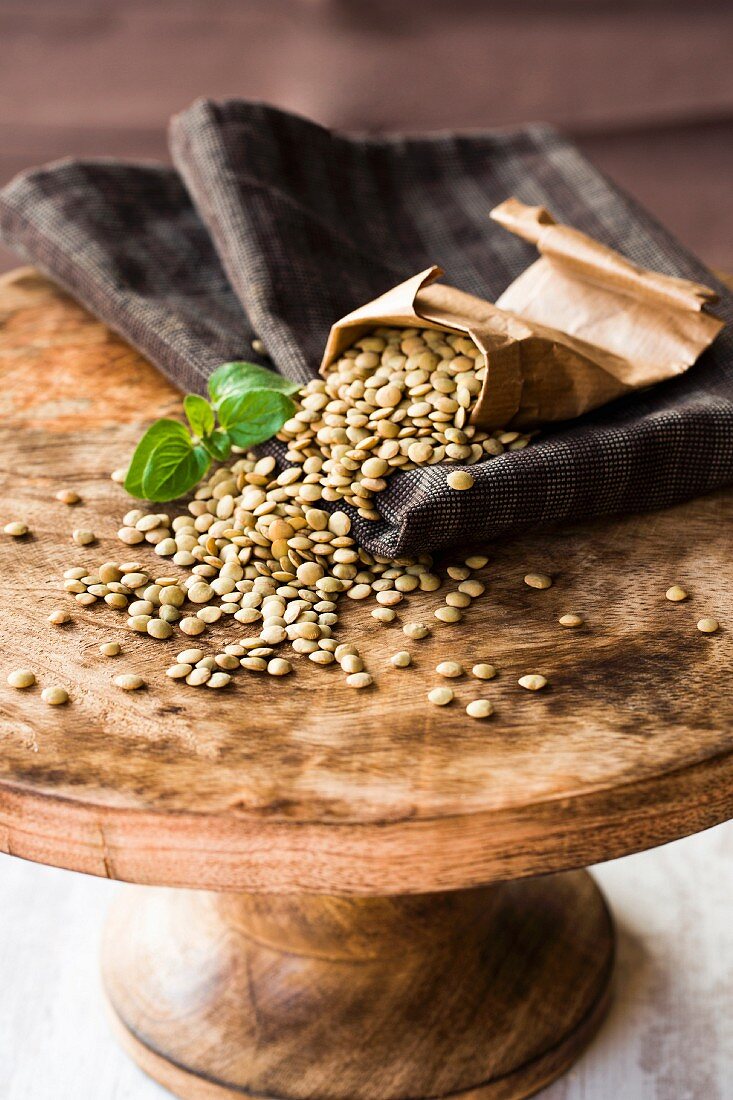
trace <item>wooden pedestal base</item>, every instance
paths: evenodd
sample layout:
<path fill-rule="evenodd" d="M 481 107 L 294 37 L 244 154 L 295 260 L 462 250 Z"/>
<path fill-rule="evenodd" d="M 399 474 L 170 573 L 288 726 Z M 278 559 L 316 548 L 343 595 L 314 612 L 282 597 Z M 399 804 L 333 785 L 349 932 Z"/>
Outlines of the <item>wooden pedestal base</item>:
<path fill-rule="evenodd" d="M 141 888 L 128 889 L 112 912 L 103 954 L 104 981 L 122 1043 L 145 1071 L 184 1100 L 231 1100 L 245 1096 L 282 1100 L 378 1100 L 461 1096 L 461 1100 L 513 1100 L 533 1094 L 567 1069 L 593 1035 L 607 1007 L 614 949 L 613 927 L 603 898 L 588 873 L 577 872 L 453 893 L 370 899 L 242 895 Z"/>

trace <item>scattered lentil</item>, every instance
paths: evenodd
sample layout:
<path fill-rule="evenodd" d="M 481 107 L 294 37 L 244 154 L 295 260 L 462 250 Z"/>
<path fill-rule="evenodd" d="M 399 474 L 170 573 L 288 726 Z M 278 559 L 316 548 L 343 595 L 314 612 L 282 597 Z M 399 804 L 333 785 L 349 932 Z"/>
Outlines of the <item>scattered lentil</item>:
<path fill-rule="evenodd" d="M 471 555 L 464 560 L 467 567 L 473 570 L 478 570 L 484 568 L 488 562 L 488 557 L 483 555 Z"/>
<path fill-rule="evenodd" d="M 126 691 L 132 691 L 140 689 L 144 686 L 144 681 L 141 676 L 134 674 L 121 674 L 114 678 L 115 685 Z"/>
<path fill-rule="evenodd" d="M 405 668 L 411 665 L 411 654 L 407 651 L 398 651 L 390 657 L 390 663 L 396 668 Z"/>
<path fill-rule="evenodd" d="M 28 526 L 24 523 L 17 521 L 13 521 L 6 524 L 3 529 L 5 534 L 15 538 L 25 537 L 29 531 Z"/>
<path fill-rule="evenodd" d="M 26 689 L 32 686 L 36 683 L 36 677 L 32 670 L 24 669 L 18 669 L 10 672 L 7 676 L 7 682 L 9 686 L 21 690 Z"/>
<path fill-rule="evenodd" d="M 203 666 L 205 667 L 195 667 L 185 678 L 185 682 L 191 686 L 202 686 L 209 680 L 212 674 L 210 668 Z"/>
<path fill-rule="evenodd" d="M 548 682 L 546 678 L 539 674 L 528 674 L 519 678 L 518 683 L 522 688 L 531 691 L 537 691 L 542 689 L 546 686 Z"/>
<path fill-rule="evenodd" d="M 194 665 L 204 658 L 204 651 L 196 648 L 192 648 L 183 651 L 177 654 L 176 660 L 181 663 L 187 663 Z"/>
<path fill-rule="evenodd" d="M 700 632 L 707 633 L 714 633 L 718 631 L 720 625 L 717 619 L 710 617 L 704 617 L 697 622 L 697 628 Z"/>
<path fill-rule="evenodd" d="M 565 613 L 558 620 L 559 624 L 566 628 L 576 628 L 584 625 L 585 620 L 583 615 L 576 613 Z"/>
<path fill-rule="evenodd" d="M 439 620 L 443 622 L 452 624 L 458 622 L 462 619 L 462 613 L 460 609 L 449 606 L 443 606 L 438 608 L 434 612 L 434 616 Z"/>
<path fill-rule="evenodd" d="M 494 678 L 497 674 L 497 670 L 495 666 L 489 663 L 478 663 L 472 667 L 472 675 L 481 680 L 489 680 Z"/>
<path fill-rule="evenodd" d="M 543 590 L 551 587 L 553 582 L 551 577 L 549 575 L 541 573 L 530 573 L 524 576 L 524 583 L 531 588 Z"/>
<path fill-rule="evenodd" d="M 404 634 L 408 637 L 414 640 L 420 640 L 426 638 L 431 632 L 430 628 L 427 624 L 420 622 L 409 622 L 404 624 L 402 629 Z"/>
<path fill-rule="evenodd" d="M 189 636 L 195 636 L 204 632 L 206 628 L 206 624 L 200 619 L 195 616 L 191 617 L 185 617 L 180 620 L 178 626 L 181 632 Z"/>
<path fill-rule="evenodd" d="M 444 706 L 452 702 L 454 698 L 454 694 L 453 690 L 447 687 L 436 687 L 427 694 L 428 701 L 434 705 L 439 706 Z"/>
<path fill-rule="evenodd" d="M 447 660 L 439 663 L 436 667 L 436 672 L 441 676 L 447 678 L 456 678 L 464 675 L 465 671 L 463 665 L 458 662 L 451 660 Z"/>
<path fill-rule="evenodd" d="M 100 644 L 99 651 L 103 656 L 111 657 L 119 655 L 121 651 L 121 647 L 119 643 L 115 641 L 111 641 Z"/>
<path fill-rule="evenodd" d="M 468 471 L 459 470 L 448 473 L 447 483 L 450 488 L 455 490 L 462 491 L 471 489 L 474 485 L 474 478 Z"/>
<path fill-rule="evenodd" d="M 482 719 L 488 717 L 493 714 L 493 705 L 488 699 L 477 699 L 470 702 L 466 708 L 466 712 L 471 718 Z"/>
<path fill-rule="evenodd" d="M 48 619 L 49 623 L 56 625 L 63 625 L 69 623 L 72 617 L 69 613 L 61 609 L 55 609 L 49 614 Z"/>
<path fill-rule="evenodd" d="M 85 529 L 75 529 L 72 533 L 72 541 L 78 546 L 86 546 L 96 542 L 96 536 L 93 531 Z"/>
<path fill-rule="evenodd" d="M 146 627 L 147 633 L 152 637 L 160 640 L 169 638 L 173 630 L 171 624 L 162 619 L 156 618 L 152 618 L 147 622 Z"/>
<path fill-rule="evenodd" d="M 167 676 L 172 679 L 182 679 L 188 676 L 192 672 L 193 668 L 192 664 L 179 662 L 169 667 L 166 671 Z"/>
<path fill-rule="evenodd" d="M 222 671 L 217 671 L 212 673 L 207 682 L 207 687 L 215 689 L 221 689 L 231 683 L 232 678 L 229 673 Z"/>
<path fill-rule="evenodd" d="M 367 671 L 359 671 L 347 675 L 345 683 L 352 688 L 359 689 L 367 688 L 373 684 L 373 678 Z"/>
<path fill-rule="evenodd" d="M 667 590 L 665 594 L 667 600 L 674 602 L 680 602 L 686 600 L 688 597 L 688 593 L 685 589 L 678 585 L 674 585 Z"/>
<path fill-rule="evenodd" d="M 81 497 L 76 491 L 67 489 L 56 492 L 55 497 L 56 500 L 67 505 L 73 505 L 77 504 L 81 501 Z"/>
<path fill-rule="evenodd" d="M 69 700 L 68 692 L 63 688 L 58 686 L 50 686 L 43 689 L 41 693 L 41 698 L 47 705 L 54 706 L 65 705 Z"/>

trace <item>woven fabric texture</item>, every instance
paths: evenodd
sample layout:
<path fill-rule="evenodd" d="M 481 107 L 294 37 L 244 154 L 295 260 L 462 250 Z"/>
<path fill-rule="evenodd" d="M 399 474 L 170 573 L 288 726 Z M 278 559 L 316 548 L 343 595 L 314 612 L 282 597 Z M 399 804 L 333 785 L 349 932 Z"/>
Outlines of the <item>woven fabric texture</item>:
<path fill-rule="evenodd" d="M 219 363 L 234 358 L 254 358 L 250 340 L 258 333 L 279 371 L 303 381 L 316 371 L 331 322 L 433 262 L 445 268 L 447 282 L 493 301 L 536 256 L 533 248 L 488 220 L 490 208 L 510 195 L 548 207 L 557 219 L 594 236 L 644 267 L 708 283 L 721 293 L 718 315 L 733 321 L 733 302 L 727 290 L 646 213 L 598 173 L 567 141 L 546 126 L 531 126 L 509 133 L 374 138 L 342 135 L 263 104 L 200 101 L 173 120 L 170 132 L 175 169 L 103 161 L 59 163 L 21 175 L 0 193 L 0 232 L 19 254 L 51 276 L 149 358 L 182 390 L 204 391 L 206 378 Z M 733 333 L 727 329 L 687 374 L 542 435 L 524 451 L 510 452 L 473 467 L 475 488 L 462 494 L 448 489 L 443 465 L 397 473 L 379 498 L 382 522 L 354 521 L 360 541 L 373 551 L 396 555 L 491 538 L 522 526 L 663 507 L 733 481 Z"/>

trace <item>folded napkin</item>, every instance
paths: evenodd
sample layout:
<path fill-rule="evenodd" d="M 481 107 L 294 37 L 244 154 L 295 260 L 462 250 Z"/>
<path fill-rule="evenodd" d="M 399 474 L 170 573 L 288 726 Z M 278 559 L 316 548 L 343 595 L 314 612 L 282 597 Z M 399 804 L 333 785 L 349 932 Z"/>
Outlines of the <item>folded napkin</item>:
<path fill-rule="evenodd" d="M 304 381 L 317 371 L 331 323 L 421 269 L 437 262 L 452 285 L 492 301 L 535 259 L 534 247 L 489 221 L 489 210 L 510 195 L 550 208 L 559 220 L 600 240 L 643 267 L 715 286 L 722 298 L 716 313 L 733 322 L 731 294 L 648 215 L 588 164 L 571 144 L 546 126 L 532 126 L 508 133 L 373 138 L 342 135 L 269 106 L 236 101 L 219 104 L 201 100 L 171 122 L 171 150 L 176 169 L 101 161 L 63 162 L 23 174 L 0 192 L 0 230 L 5 240 L 131 342 L 183 390 L 204 391 L 207 375 L 224 360 L 254 357 L 249 343 L 259 334 L 279 371 Z M 446 487 L 447 467 L 435 466 L 397 473 L 378 499 L 382 522 L 355 521 L 358 538 L 373 551 L 395 556 L 492 537 L 522 526 L 665 506 L 733 481 L 733 330 L 727 328 L 689 373 L 541 435 L 531 446 L 472 467 L 475 487 L 459 494 Z"/>

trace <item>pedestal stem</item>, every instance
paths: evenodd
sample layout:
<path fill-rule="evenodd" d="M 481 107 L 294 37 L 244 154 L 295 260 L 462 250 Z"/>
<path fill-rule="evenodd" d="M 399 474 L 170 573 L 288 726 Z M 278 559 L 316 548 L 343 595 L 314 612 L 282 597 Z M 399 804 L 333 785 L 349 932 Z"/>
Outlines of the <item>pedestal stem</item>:
<path fill-rule="evenodd" d="M 613 931 L 603 899 L 588 874 L 580 872 L 468 891 L 422 896 L 362 899 L 219 894 L 137 888 L 120 900 L 109 921 L 104 952 L 104 979 L 123 1041 L 143 1068 L 186 1100 L 229 1100 L 246 1095 L 279 1100 L 385 1100 L 462 1095 L 462 1100 L 517 1100 L 541 1088 L 571 1064 L 599 1024 L 606 1006 L 613 952 Z"/>

